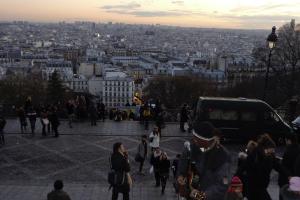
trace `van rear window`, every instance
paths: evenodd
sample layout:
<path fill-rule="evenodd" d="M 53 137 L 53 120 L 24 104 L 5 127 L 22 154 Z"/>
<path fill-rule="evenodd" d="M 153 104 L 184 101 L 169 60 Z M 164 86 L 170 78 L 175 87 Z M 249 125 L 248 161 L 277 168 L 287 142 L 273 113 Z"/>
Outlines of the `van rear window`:
<path fill-rule="evenodd" d="M 256 121 L 256 113 L 252 112 L 243 112 L 245 111 L 241 112 L 241 120 L 244 121 L 252 121 L 250 122 Z"/>
<path fill-rule="evenodd" d="M 238 113 L 236 111 L 232 110 L 228 110 L 214 109 L 209 109 L 208 112 L 208 118 L 211 120 L 227 120 L 229 121 L 234 120 L 238 120 Z"/>

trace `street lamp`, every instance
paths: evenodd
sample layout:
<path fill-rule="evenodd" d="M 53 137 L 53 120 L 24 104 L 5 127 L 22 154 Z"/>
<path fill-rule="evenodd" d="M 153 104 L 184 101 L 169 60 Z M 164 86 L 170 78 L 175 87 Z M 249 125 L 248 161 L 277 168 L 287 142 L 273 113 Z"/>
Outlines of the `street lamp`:
<path fill-rule="evenodd" d="M 272 51 L 274 49 L 278 38 L 276 34 L 276 27 L 274 26 L 272 27 L 272 31 L 269 35 L 267 39 L 267 45 L 269 49 L 268 63 L 267 68 L 265 79 L 265 84 L 264 89 L 263 100 L 267 99 L 266 98 L 266 94 L 268 87 L 269 71 L 271 65 L 271 61 Z"/>

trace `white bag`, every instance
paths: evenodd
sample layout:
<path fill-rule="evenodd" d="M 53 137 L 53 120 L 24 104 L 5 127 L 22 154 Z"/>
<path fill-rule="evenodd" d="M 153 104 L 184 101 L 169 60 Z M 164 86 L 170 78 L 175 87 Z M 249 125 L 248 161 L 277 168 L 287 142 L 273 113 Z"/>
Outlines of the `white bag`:
<path fill-rule="evenodd" d="M 151 175 L 154 171 L 154 169 L 153 164 L 149 170 L 149 172 Z"/>
<path fill-rule="evenodd" d="M 42 120 L 45 125 L 47 125 L 49 124 L 49 120 L 47 118 L 45 118 L 43 119 Z"/>

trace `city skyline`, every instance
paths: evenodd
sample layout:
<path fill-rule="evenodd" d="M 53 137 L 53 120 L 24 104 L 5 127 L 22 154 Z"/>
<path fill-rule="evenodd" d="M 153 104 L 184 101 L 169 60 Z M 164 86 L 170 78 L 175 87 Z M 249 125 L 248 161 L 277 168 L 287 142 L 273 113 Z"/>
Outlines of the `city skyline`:
<path fill-rule="evenodd" d="M 274 25 L 279 27 L 283 24 L 289 22 L 292 18 L 299 22 L 300 16 L 300 2 L 295 0 L 287 0 L 284 4 L 279 0 L 254 0 L 250 1 L 226 0 L 217 0 L 213 1 L 205 0 L 201 1 L 197 0 L 124 0 L 116 1 L 100 0 L 89 0 L 85 1 L 79 0 L 45 0 L 41 1 L 33 0 L 12 0 L 3 2 L 0 11 L 0 21 L 9 21 L 20 20 L 38 22 L 55 22 L 62 21 L 71 22 L 76 21 L 113 22 L 120 22 L 134 24 L 157 24 L 190 27 L 217 28 L 252 29 L 268 29 Z"/>

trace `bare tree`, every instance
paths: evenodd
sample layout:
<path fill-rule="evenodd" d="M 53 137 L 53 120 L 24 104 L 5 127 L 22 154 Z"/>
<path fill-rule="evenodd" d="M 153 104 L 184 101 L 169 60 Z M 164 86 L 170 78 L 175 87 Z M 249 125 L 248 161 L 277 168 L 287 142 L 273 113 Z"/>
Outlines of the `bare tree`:
<path fill-rule="evenodd" d="M 300 54 L 300 24 L 295 25 L 295 20 L 291 20 L 291 22 L 280 27 L 278 31 L 278 40 L 275 49 L 273 50 L 273 54 L 271 58 L 271 72 L 275 79 L 278 83 L 276 88 L 271 88 L 279 91 L 288 98 L 290 98 L 297 93 L 297 88 L 296 79 L 297 73 L 300 68 L 299 66 Z M 266 46 L 257 46 L 253 51 L 253 56 L 256 60 L 258 66 L 265 67 L 268 65 L 268 57 L 269 51 Z"/>

